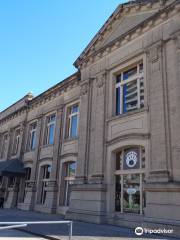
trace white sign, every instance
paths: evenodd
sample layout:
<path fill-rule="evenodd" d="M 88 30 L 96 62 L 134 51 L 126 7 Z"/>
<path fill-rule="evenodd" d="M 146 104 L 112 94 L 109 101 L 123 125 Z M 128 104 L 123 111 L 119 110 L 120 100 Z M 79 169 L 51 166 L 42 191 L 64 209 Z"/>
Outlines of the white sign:
<path fill-rule="evenodd" d="M 126 190 L 129 195 L 131 195 L 136 193 L 136 189 L 134 188 L 129 188 Z"/>
<path fill-rule="evenodd" d="M 126 163 L 129 168 L 131 168 L 135 166 L 138 160 L 137 153 L 135 151 L 131 151 L 127 153 L 125 157 Z"/>

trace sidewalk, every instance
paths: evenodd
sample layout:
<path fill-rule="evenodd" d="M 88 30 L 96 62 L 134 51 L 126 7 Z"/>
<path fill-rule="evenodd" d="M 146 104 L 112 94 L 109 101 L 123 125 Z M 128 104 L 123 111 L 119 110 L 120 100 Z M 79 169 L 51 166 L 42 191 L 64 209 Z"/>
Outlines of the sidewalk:
<path fill-rule="evenodd" d="M 117 240 L 140 239 L 150 239 L 146 236 L 140 238 L 134 234 L 134 230 L 126 228 L 108 225 L 102 224 L 94 224 L 75 221 L 73 223 L 73 240 Z M 0 221 L 6 222 L 11 221 L 49 221 L 64 220 L 60 216 L 56 215 L 41 213 L 11 209 L 2 209 L 0 212 Z M 24 230 L 29 232 L 43 236 L 49 237 L 49 239 L 56 239 L 67 240 L 68 233 L 69 229 L 67 225 L 61 224 L 54 224 L 52 225 L 28 225 Z M 171 239 L 169 238 L 163 238 L 159 236 L 155 236 L 151 239 Z M 1 231 L 0 236 L 1 238 Z M 171 238 L 174 239 L 176 238 Z"/>
<path fill-rule="evenodd" d="M 35 237 L 35 236 L 28 233 L 23 232 L 18 230 L 3 230 L 0 234 L 0 240 L 25 240 L 23 239 L 32 240 L 46 240 L 43 238 L 39 237 Z"/>

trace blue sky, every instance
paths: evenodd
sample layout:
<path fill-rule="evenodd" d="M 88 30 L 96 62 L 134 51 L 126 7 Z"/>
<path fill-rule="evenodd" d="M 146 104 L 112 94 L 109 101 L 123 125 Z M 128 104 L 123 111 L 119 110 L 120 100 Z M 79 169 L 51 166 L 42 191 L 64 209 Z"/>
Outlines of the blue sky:
<path fill-rule="evenodd" d="M 77 70 L 73 67 L 73 63 L 96 33 L 119 4 L 127 1 L 115 0 L 26 0 L 0 0 L 0 111 L 6 108 L 22 97 L 30 91 L 36 96 L 47 89 L 75 72 Z"/>

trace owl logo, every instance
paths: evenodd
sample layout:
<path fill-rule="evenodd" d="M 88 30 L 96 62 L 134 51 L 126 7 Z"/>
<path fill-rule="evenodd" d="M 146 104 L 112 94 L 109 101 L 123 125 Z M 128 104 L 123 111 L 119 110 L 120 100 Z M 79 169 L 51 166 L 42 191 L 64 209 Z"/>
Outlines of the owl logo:
<path fill-rule="evenodd" d="M 127 153 L 125 159 L 126 163 L 129 168 L 132 168 L 136 166 L 134 165 L 136 165 L 138 160 L 137 153 L 133 151 L 131 151 Z"/>

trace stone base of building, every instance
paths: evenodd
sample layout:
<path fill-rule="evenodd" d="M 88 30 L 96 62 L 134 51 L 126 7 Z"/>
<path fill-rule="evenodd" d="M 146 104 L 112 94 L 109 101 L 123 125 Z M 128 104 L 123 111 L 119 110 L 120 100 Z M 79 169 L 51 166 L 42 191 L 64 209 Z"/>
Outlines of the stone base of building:
<path fill-rule="evenodd" d="M 49 180 L 48 185 L 46 189 L 46 196 L 45 203 L 43 204 L 36 203 L 34 207 L 34 210 L 37 211 L 47 213 L 56 213 L 57 205 L 57 186 L 55 181 L 50 181 Z"/>
<path fill-rule="evenodd" d="M 56 208 L 52 208 L 51 206 L 43 204 L 37 204 L 34 206 L 34 210 L 38 212 L 48 213 L 52 213 L 52 214 L 56 213 Z"/>
<path fill-rule="evenodd" d="M 67 212 L 65 218 L 67 219 L 78 220 L 87 222 L 98 223 L 103 223 L 106 215 L 106 204 L 105 200 L 106 194 L 106 186 L 102 184 L 78 184 L 74 186 L 73 187 L 71 194 L 71 198 L 69 210 Z"/>
<path fill-rule="evenodd" d="M 95 213 L 91 211 L 79 211 L 79 212 L 76 210 L 71 209 L 71 210 L 66 213 L 65 218 L 66 219 L 68 219 L 80 221 L 92 223 L 98 223 L 96 224 L 105 223 L 105 219 L 106 215 L 102 213 Z"/>
<path fill-rule="evenodd" d="M 166 220 L 169 219 L 173 221 L 179 221 L 180 211 L 180 201 L 179 203 L 180 195 L 180 187 L 179 183 L 172 183 L 168 182 L 170 183 L 147 183 L 145 187 L 146 193 L 146 207 L 144 212 L 144 216 L 156 219 L 158 215 L 158 218 Z"/>
<path fill-rule="evenodd" d="M 19 190 L 14 187 L 11 188 L 9 188 L 8 191 L 8 195 L 6 201 L 4 203 L 4 208 L 15 208 L 17 205 L 18 191 Z"/>
<path fill-rule="evenodd" d="M 36 192 L 34 189 L 34 192 L 32 188 L 31 190 L 27 191 L 25 198 L 23 203 L 18 203 L 18 209 L 24 210 L 31 211 L 34 209 L 35 197 Z"/>

